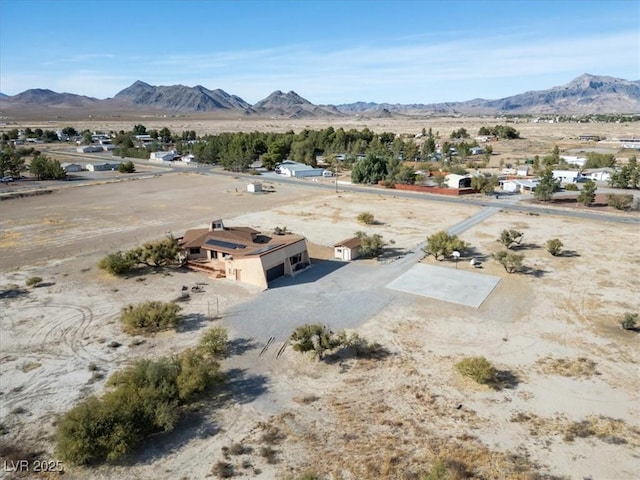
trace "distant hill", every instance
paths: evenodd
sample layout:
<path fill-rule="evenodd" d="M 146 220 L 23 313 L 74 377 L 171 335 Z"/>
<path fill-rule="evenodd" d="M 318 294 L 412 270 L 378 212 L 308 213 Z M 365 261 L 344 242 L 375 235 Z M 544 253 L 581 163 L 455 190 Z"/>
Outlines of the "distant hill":
<path fill-rule="evenodd" d="M 382 118 L 413 115 L 489 115 L 512 114 L 580 114 L 609 113 L 640 113 L 640 81 L 630 81 L 613 77 L 584 74 L 565 85 L 554 87 L 546 90 L 532 91 L 496 100 L 476 99 L 460 102 L 449 102 L 434 104 L 398 104 L 361 102 L 339 105 L 315 105 L 291 90 L 287 93 L 277 90 L 253 106 L 238 96 L 230 94 L 220 89 L 210 90 L 200 85 L 189 87 L 181 85 L 163 86 L 153 86 L 138 80 L 111 98 L 102 100 L 68 93 L 58 93 L 44 89 L 31 89 L 14 96 L 0 95 L 0 109 L 4 112 L 52 113 L 59 109 L 68 114 L 85 115 L 95 113 L 114 116 L 118 113 L 127 112 L 159 114 L 216 113 L 230 115 L 276 117 L 286 118 L 331 117 L 356 115 L 372 118 Z"/>
<path fill-rule="evenodd" d="M 45 107 L 72 108 L 79 108 L 91 106 L 100 102 L 100 100 L 90 97 L 67 93 L 57 93 L 47 89 L 31 89 L 14 96 L 7 96 L 1 97 L 2 101 L 12 104 L 33 104 Z"/>
<path fill-rule="evenodd" d="M 268 116 L 274 116 L 292 118 L 317 117 L 328 116 L 341 116 L 344 115 L 333 106 L 318 106 L 313 104 L 299 95 L 295 91 L 290 91 L 286 94 L 279 90 L 277 90 L 264 99 L 254 104 L 253 108 L 256 113 Z"/>
<path fill-rule="evenodd" d="M 238 96 L 231 95 L 221 89 L 209 90 L 202 86 L 188 87 L 182 85 L 166 86 L 153 86 L 137 80 L 134 84 L 116 94 L 112 101 L 120 106 L 142 106 L 157 109 L 181 112 L 204 112 L 223 109 L 228 110 L 237 110 L 247 113 L 251 113 L 251 105 Z"/>
<path fill-rule="evenodd" d="M 337 106 L 338 110 L 347 113 L 369 113 L 381 110 L 386 110 L 393 113 L 418 114 L 461 114 L 465 115 L 484 114 L 572 114 L 605 113 L 640 113 L 640 81 L 630 81 L 613 77 L 584 74 L 567 84 L 546 90 L 528 92 L 496 100 L 475 99 L 463 102 L 451 102 L 435 104 L 416 104 L 406 105 L 385 103 L 381 104 L 359 102 Z"/>

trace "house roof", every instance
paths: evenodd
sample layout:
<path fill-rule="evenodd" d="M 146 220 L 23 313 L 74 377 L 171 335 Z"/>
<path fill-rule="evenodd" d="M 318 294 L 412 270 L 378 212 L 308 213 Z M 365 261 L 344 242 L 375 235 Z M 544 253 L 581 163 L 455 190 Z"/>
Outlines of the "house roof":
<path fill-rule="evenodd" d="M 269 236 L 249 227 L 226 227 L 222 229 L 216 229 L 212 230 L 208 228 L 193 229 L 186 231 L 181 242 L 182 248 L 201 248 L 236 256 L 251 256 L 256 255 L 260 256 L 304 239 L 302 235 L 289 234 L 285 235 Z"/>
<path fill-rule="evenodd" d="M 617 171 L 614 168 L 608 167 L 603 167 L 599 168 L 587 169 L 583 170 L 583 173 L 588 174 L 599 172 L 615 173 L 613 172 Z"/>
<path fill-rule="evenodd" d="M 361 240 L 357 237 L 351 237 L 335 244 L 334 243 L 334 247 L 344 247 L 352 249 L 352 248 L 356 248 L 361 246 Z"/>

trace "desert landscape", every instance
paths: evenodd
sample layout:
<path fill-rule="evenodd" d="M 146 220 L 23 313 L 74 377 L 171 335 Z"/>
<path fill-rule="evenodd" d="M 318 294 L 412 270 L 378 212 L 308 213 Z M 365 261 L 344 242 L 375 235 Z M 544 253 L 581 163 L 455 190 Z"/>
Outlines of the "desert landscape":
<path fill-rule="evenodd" d="M 28 478 L 33 472 L 13 472 L 6 462 L 25 458 L 56 461 L 55 429 L 61 415 L 87 396 L 103 394 L 107 377 L 135 360 L 172 354 L 196 344 L 202 332 L 215 324 L 229 329 L 231 355 L 222 363 L 228 381 L 184 416 L 175 431 L 157 435 L 123 461 L 93 468 L 64 465 L 64 479 L 149 479 L 153 478 L 404 479 L 458 478 L 513 479 L 549 478 L 631 480 L 640 475 L 640 336 L 619 326 L 623 314 L 640 312 L 639 213 L 603 209 L 597 218 L 582 219 L 563 215 L 568 209 L 554 206 L 531 212 L 497 199 L 471 195 L 468 202 L 445 202 L 423 194 L 404 195 L 380 188 L 310 188 L 307 181 L 264 180 L 270 191 L 259 196 L 245 191 L 250 175 L 141 170 L 142 176 L 127 181 L 114 174 L 104 181 L 55 188 L 48 194 L 3 200 L 0 224 L 0 425 L 4 467 L 1 478 Z M 164 269 L 124 278 L 111 276 L 96 266 L 106 254 L 203 225 L 219 217 L 228 225 L 251 227 L 268 233 L 278 226 L 305 236 L 314 259 L 311 268 L 292 279 L 279 279 L 268 291 L 184 269 Z M 444 136 L 461 126 L 474 133 L 480 126 L 501 123 L 494 118 L 463 118 L 303 120 L 212 120 L 195 118 L 80 121 L 74 127 L 106 131 L 128 129 L 140 121 L 149 128 L 196 129 L 200 135 L 232 131 L 296 131 L 334 126 L 413 135 L 428 127 Z M 637 136 L 637 124 L 554 124 L 516 123 L 523 140 L 495 143 L 491 166 L 549 153 L 555 144 L 563 151 L 590 148 L 577 135 Z M 467 274 L 466 288 L 473 289 L 473 274 L 496 277 L 497 285 L 476 308 L 388 287 L 417 265 L 436 267 L 445 280 L 453 269 Z M 288 336 L 296 326 L 317 322 L 356 333 L 382 346 L 381 354 L 366 359 L 338 353 L 321 361 L 288 347 Z M 174 301 L 183 286 L 201 288 L 180 306 L 187 321 L 183 328 L 146 337 L 126 335 L 118 321 L 122 307 L 143 300 Z M 388 246 L 381 259 L 359 259 L 349 263 L 328 260 L 332 245 L 358 231 L 380 234 Z M 428 235 L 455 228 L 473 251 L 460 261 L 436 261 L 421 250 Z M 517 252 L 525 255 L 523 272 L 510 274 L 490 256 L 501 248 L 497 241 L 503 228 L 525 233 Z M 497 367 L 502 382 L 494 387 L 479 385 L 456 371 L 457 361 L 483 355 Z M 549 238 L 561 239 L 565 253 L 552 257 L 544 247 Z M 375 214 L 375 225 L 361 225 L 356 217 L 364 211 Z M 64 161 L 67 150 L 50 146 L 46 154 Z M 38 286 L 25 286 L 31 277 L 42 277 Z M 480 260 L 482 269 L 469 265 L 470 256 Z M 21 125 L 44 128 L 41 121 Z M 450 477 L 432 475 L 442 468 Z M 4 185 L 0 195 L 17 187 Z"/>

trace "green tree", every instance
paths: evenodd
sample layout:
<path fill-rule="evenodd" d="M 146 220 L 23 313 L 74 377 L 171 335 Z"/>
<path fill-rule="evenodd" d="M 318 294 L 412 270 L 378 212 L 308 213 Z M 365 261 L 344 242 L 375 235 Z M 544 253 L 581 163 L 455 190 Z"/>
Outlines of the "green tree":
<path fill-rule="evenodd" d="M 30 166 L 30 172 L 40 180 L 58 180 L 66 178 L 66 173 L 57 160 L 53 160 L 43 155 L 39 154 L 32 159 Z"/>
<path fill-rule="evenodd" d="M 78 131 L 74 128 L 70 126 L 66 126 L 68 127 L 64 127 L 61 131 L 64 135 L 66 135 L 71 138 L 72 138 L 78 135 Z"/>
<path fill-rule="evenodd" d="M 145 126 L 141 124 L 138 124 L 134 126 L 132 130 L 133 135 L 143 135 L 147 133 L 147 130 Z"/>
<path fill-rule="evenodd" d="M 423 247 L 423 251 L 428 255 L 434 256 L 435 260 L 440 260 L 451 255 L 454 251 L 458 251 L 462 255 L 470 246 L 465 242 L 461 240 L 455 235 L 450 235 L 444 231 L 440 231 L 433 235 L 427 237 L 427 244 Z"/>
<path fill-rule="evenodd" d="M 534 198 L 540 201 L 550 201 L 553 195 L 559 188 L 558 182 L 553 178 L 553 172 L 551 168 L 546 168 L 541 177 L 539 183 L 535 186 L 534 193 Z"/>
<path fill-rule="evenodd" d="M 514 273 L 518 271 L 522 268 L 522 264 L 524 259 L 524 255 L 506 251 L 499 251 L 493 255 L 496 260 L 504 267 L 507 273 Z"/>
<path fill-rule="evenodd" d="M 3 177 L 8 174 L 14 177 L 19 177 L 24 170 L 26 170 L 25 159 L 15 148 L 7 146 L 2 148 L 0 151 L 0 177 Z"/>
<path fill-rule="evenodd" d="M 497 175 L 477 175 L 471 178 L 471 186 L 473 189 L 479 191 L 484 194 L 488 195 L 493 193 L 495 189 L 499 182 Z"/>
<path fill-rule="evenodd" d="M 351 176 L 353 182 L 355 183 L 376 184 L 387 176 L 387 160 L 383 157 L 372 154 L 367 154 L 365 158 L 357 161 L 353 166 Z"/>
<path fill-rule="evenodd" d="M 134 259 L 136 264 L 142 264 L 150 267 L 157 268 L 169 265 L 174 264 L 178 261 L 179 248 L 176 240 L 171 236 L 161 240 L 152 242 L 148 242 L 139 247 L 133 249 L 128 252 L 131 258 Z"/>
<path fill-rule="evenodd" d="M 441 173 L 437 173 L 439 174 L 434 175 L 433 179 L 438 187 L 441 188 L 443 187 L 446 181 L 446 176 Z"/>
<path fill-rule="evenodd" d="M 585 206 L 589 206 L 593 204 L 595 200 L 597 187 L 596 183 L 591 180 L 587 180 L 583 185 L 579 195 L 578 194 L 577 201 Z"/>
<path fill-rule="evenodd" d="M 355 233 L 355 237 L 360 238 L 361 244 L 359 251 L 360 255 L 364 258 L 373 258 L 377 257 L 381 255 L 385 245 L 383 238 L 380 234 L 367 235 L 365 232 L 359 231 Z"/>
<path fill-rule="evenodd" d="M 163 127 L 158 133 L 159 140 L 166 144 L 171 143 L 172 139 L 172 134 L 170 130 L 166 127 Z"/>
<path fill-rule="evenodd" d="M 549 253 L 553 256 L 559 256 L 562 252 L 563 244 L 559 239 L 555 238 L 551 239 L 546 242 L 546 248 Z"/>
<path fill-rule="evenodd" d="M 503 229 L 498 240 L 498 241 L 508 249 L 510 249 L 516 245 L 518 245 L 521 243 L 524 233 L 513 229 Z"/>
<path fill-rule="evenodd" d="M 135 171 L 135 166 L 133 162 L 131 161 L 125 161 L 127 162 L 120 163 L 118 167 L 118 171 L 121 173 L 134 173 Z"/>

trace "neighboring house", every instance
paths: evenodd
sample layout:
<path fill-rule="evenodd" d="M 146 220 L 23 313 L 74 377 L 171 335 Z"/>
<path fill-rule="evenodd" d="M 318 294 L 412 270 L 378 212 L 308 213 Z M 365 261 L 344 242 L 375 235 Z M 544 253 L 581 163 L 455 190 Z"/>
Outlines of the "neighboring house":
<path fill-rule="evenodd" d="M 522 180 L 513 179 L 509 180 L 501 180 L 500 184 L 503 191 L 511 193 L 530 193 L 534 191 L 538 183 L 538 180 Z"/>
<path fill-rule="evenodd" d="M 275 172 L 282 175 L 290 177 L 296 177 L 300 178 L 305 177 L 319 176 L 323 176 L 326 169 L 322 168 L 315 168 L 309 165 L 299 163 L 291 161 L 284 161 L 276 168 Z"/>
<path fill-rule="evenodd" d="M 150 161 L 155 161 L 170 162 L 176 159 L 177 156 L 175 152 L 171 151 L 172 152 L 166 152 L 160 151 L 162 152 L 152 152 L 150 155 Z"/>
<path fill-rule="evenodd" d="M 582 172 L 584 177 L 594 181 L 608 181 L 613 173 L 615 173 L 615 169 L 608 167 L 604 167 L 602 168 L 585 170 Z"/>
<path fill-rule="evenodd" d="M 266 289 L 271 281 L 282 276 L 294 276 L 308 267 L 310 263 L 306 240 L 303 236 L 294 234 L 274 235 L 267 235 L 248 227 L 225 227 L 221 220 L 214 220 L 208 228 L 188 230 L 180 240 L 180 245 L 187 255 L 187 265 L 191 268 L 233 280 L 251 284 Z"/>
<path fill-rule="evenodd" d="M 575 183 L 583 179 L 581 172 L 576 170 L 553 170 L 553 178 L 560 181 L 560 182 L 565 184 L 568 183 Z"/>
<path fill-rule="evenodd" d="M 102 162 L 104 163 L 86 164 L 86 170 L 91 171 L 113 171 L 118 169 L 120 162 Z"/>
<path fill-rule="evenodd" d="M 334 258 L 349 261 L 356 259 L 360 253 L 361 241 L 358 237 L 353 237 L 334 244 Z"/>
<path fill-rule="evenodd" d="M 464 175 L 453 174 L 449 174 L 445 176 L 445 183 L 448 188 L 462 189 L 463 188 L 471 188 L 471 180 L 472 178 L 470 174 Z"/>
<path fill-rule="evenodd" d="M 79 153 L 83 153 L 102 152 L 104 148 L 100 145 L 84 145 L 76 147 L 76 151 Z"/>
<path fill-rule="evenodd" d="M 83 170 L 82 165 L 73 163 L 66 163 L 66 162 L 61 164 L 61 166 L 66 173 L 75 172 L 79 172 Z"/>
<path fill-rule="evenodd" d="M 519 177 L 527 177 L 529 174 L 529 168 L 527 167 L 518 167 L 516 170 L 516 175 Z"/>

